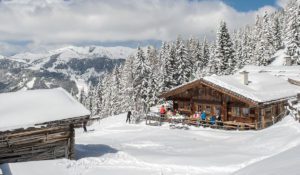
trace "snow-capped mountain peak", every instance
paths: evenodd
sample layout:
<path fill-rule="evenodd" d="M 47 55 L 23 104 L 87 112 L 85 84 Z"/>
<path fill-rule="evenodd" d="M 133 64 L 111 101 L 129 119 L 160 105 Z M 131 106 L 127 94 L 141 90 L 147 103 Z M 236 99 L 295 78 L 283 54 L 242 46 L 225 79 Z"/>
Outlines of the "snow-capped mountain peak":
<path fill-rule="evenodd" d="M 76 92 L 91 81 L 95 83 L 98 81 L 100 76 L 105 72 L 109 72 L 116 66 L 123 64 L 124 60 L 130 55 L 135 53 L 135 49 L 127 47 L 113 47 L 91 46 L 80 47 L 74 46 L 69 46 L 40 53 L 35 53 L 27 52 L 14 55 L 15 56 L 5 57 L 9 60 L 2 60 L 5 71 L 13 76 L 11 77 L 4 77 L 6 84 L 11 84 L 1 91 L 10 91 L 10 89 L 21 89 L 26 86 L 27 83 L 34 82 L 30 88 L 47 88 L 61 86 L 69 90 L 73 88 Z M 19 68 L 20 72 L 12 72 L 13 68 Z M 34 79 L 36 81 L 30 81 Z M 15 83 L 11 83 L 12 80 Z"/>
<path fill-rule="evenodd" d="M 21 61 L 31 62 L 42 59 L 49 58 L 54 55 L 58 60 L 62 60 L 67 61 L 73 58 L 82 59 L 100 57 L 105 57 L 111 59 L 125 59 L 131 54 L 133 54 L 135 49 L 127 47 L 118 46 L 114 47 L 90 46 L 78 47 L 76 46 L 66 46 L 68 47 L 58 48 L 60 49 L 51 50 L 45 53 L 32 53 L 28 52 L 17 54 L 11 57 L 11 59 L 13 59 Z"/>

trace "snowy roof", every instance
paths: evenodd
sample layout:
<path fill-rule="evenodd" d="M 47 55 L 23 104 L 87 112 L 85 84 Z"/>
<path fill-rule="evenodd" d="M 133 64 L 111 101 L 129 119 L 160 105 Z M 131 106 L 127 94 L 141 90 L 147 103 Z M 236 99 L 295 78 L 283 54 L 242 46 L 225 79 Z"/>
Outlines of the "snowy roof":
<path fill-rule="evenodd" d="M 234 75 L 215 76 L 215 75 L 206 77 L 189 82 L 182 85 L 174 88 L 167 92 L 161 95 L 161 97 L 166 97 L 174 95 L 174 93 L 180 93 L 195 84 L 203 82 L 203 81 L 212 84 L 221 88 L 230 91 L 234 96 L 234 94 L 249 100 L 256 103 L 264 103 L 274 101 L 287 99 L 296 96 L 300 91 L 300 86 L 292 84 L 288 81 L 289 79 L 298 80 L 300 79 L 300 66 L 246 66 Z M 249 72 L 248 76 L 249 84 L 245 86 L 241 80 L 240 72 L 244 71 Z"/>
<path fill-rule="evenodd" d="M 76 100 L 67 92 L 61 88 L 57 88 L 55 89 L 31 90 L 25 91 L 21 91 L 8 93 L 4 93 L 0 94 L 0 131 L 21 128 L 31 126 L 35 124 L 51 121 L 59 120 L 89 115 L 90 113 L 87 109 Z"/>
<path fill-rule="evenodd" d="M 240 75 L 234 74 L 236 75 L 218 76 L 214 76 L 204 77 L 203 79 L 221 87 L 241 95 L 256 102 L 265 102 L 288 98 L 296 96 L 300 91 L 300 87 L 289 83 L 285 78 L 279 77 L 266 73 L 249 73 L 248 77 L 249 83 L 248 85 L 243 84 L 240 79 Z"/>
<path fill-rule="evenodd" d="M 258 66 L 248 65 L 239 71 L 246 71 L 252 73 L 267 73 L 272 75 L 281 77 L 285 79 L 292 78 L 290 79 L 295 79 L 299 80 L 300 78 L 300 66 Z"/>

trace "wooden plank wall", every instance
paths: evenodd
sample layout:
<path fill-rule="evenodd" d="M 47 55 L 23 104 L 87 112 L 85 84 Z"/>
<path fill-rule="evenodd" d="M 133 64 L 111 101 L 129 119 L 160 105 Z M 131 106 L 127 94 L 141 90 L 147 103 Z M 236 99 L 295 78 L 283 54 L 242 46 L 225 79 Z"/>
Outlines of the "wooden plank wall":
<path fill-rule="evenodd" d="M 26 161 L 45 160 L 61 158 L 65 158 L 74 159 L 74 127 L 72 124 L 68 126 L 48 127 L 23 129 L 9 132 L 9 131 L 4 132 L 0 132 L 0 163 L 21 162 Z"/>

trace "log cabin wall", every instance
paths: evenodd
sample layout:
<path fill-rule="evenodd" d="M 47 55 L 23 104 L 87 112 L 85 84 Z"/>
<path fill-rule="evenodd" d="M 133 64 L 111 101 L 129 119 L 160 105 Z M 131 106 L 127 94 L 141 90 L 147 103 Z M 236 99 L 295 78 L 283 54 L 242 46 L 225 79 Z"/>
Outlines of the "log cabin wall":
<path fill-rule="evenodd" d="M 287 100 L 272 101 L 264 103 L 260 103 L 246 98 L 241 95 L 231 92 L 221 87 L 216 86 L 213 84 L 202 81 L 199 80 L 166 93 L 161 96 L 168 100 L 172 100 L 174 105 L 173 107 L 183 114 L 190 116 L 196 112 L 194 111 L 206 111 L 208 117 L 220 114 L 223 121 L 233 121 L 251 124 L 255 124 L 256 128 L 259 129 L 266 128 L 274 123 L 274 118 L 276 118 L 285 111 L 285 107 Z"/>
<path fill-rule="evenodd" d="M 26 161 L 47 160 L 52 159 L 63 158 L 74 159 L 74 128 L 72 124 L 69 126 L 49 127 L 35 128 L 21 129 L 13 131 L 0 132 L 0 164 L 2 163 L 21 162 Z"/>
<path fill-rule="evenodd" d="M 200 112 L 205 111 L 208 116 L 217 115 L 221 115 L 222 121 L 233 121 L 249 123 L 255 123 L 258 119 L 258 115 L 257 106 L 254 106 L 241 101 L 218 90 L 212 88 L 203 84 L 200 84 L 189 89 L 181 93 L 175 95 L 168 99 L 174 100 L 174 108 L 177 108 L 180 112 L 189 116 L 198 111 Z"/>
<path fill-rule="evenodd" d="M 263 105 L 261 108 L 261 124 L 262 122 L 261 128 L 265 128 L 272 125 L 276 120 L 277 117 L 285 111 L 285 107 L 287 102 L 285 101 L 280 101 L 282 102 L 272 103 L 274 104 Z"/>

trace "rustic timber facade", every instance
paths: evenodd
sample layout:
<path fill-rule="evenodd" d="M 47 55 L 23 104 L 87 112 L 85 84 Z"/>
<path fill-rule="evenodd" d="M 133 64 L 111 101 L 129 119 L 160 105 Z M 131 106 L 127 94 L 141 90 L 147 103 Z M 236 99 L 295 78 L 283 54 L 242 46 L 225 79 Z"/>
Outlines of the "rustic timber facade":
<path fill-rule="evenodd" d="M 242 77 L 242 81 L 237 80 L 238 82 L 234 81 L 234 76 L 230 77 L 226 76 L 220 78 L 216 76 L 213 78 L 204 78 L 193 81 L 173 89 L 167 92 L 163 93 L 160 97 L 173 102 L 173 108 L 178 110 L 181 113 L 190 116 L 196 112 L 200 112 L 205 111 L 208 116 L 221 116 L 223 122 L 230 121 L 244 123 L 254 126 L 257 129 L 261 129 L 269 126 L 277 122 L 278 116 L 283 116 L 285 112 L 285 107 L 290 96 L 291 92 L 284 96 L 281 92 L 280 97 L 269 98 L 271 100 L 257 100 L 255 91 L 250 91 L 248 85 L 249 82 L 251 87 L 251 82 L 246 79 Z M 226 87 L 225 80 L 230 80 L 232 83 L 245 89 L 246 95 L 237 90 Z M 297 90 L 300 90 L 300 88 L 290 85 Z M 273 93 L 277 91 L 277 89 L 272 91 Z M 252 99 L 251 93 L 254 94 Z M 272 94 L 268 95 L 272 97 Z"/>
<path fill-rule="evenodd" d="M 0 95 L 0 104 L 3 104 L 3 96 L 11 103 L 3 106 L 0 110 L 0 118 L 2 123 L 0 126 L 0 164 L 5 163 L 29 161 L 45 160 L 61 158 L 74 159 L 75 154 L 74 150 L 75 136 L 74 128 L 82 126 L 83 121 L 89 120 L 89 111 L 85 109 L 82 105 L 70 96 L 65 90 L 58 88 L 59 89 L 43 90 L 32 90 L 29 92 L 11 93 Z M 33 104 L 38 103 L 38 105 L 28 105 L 28 108 L 19 109 L 15 101 L 25 101 Z M 16 105 L 16 111 L 9 112 L 9 110 Z"/>

